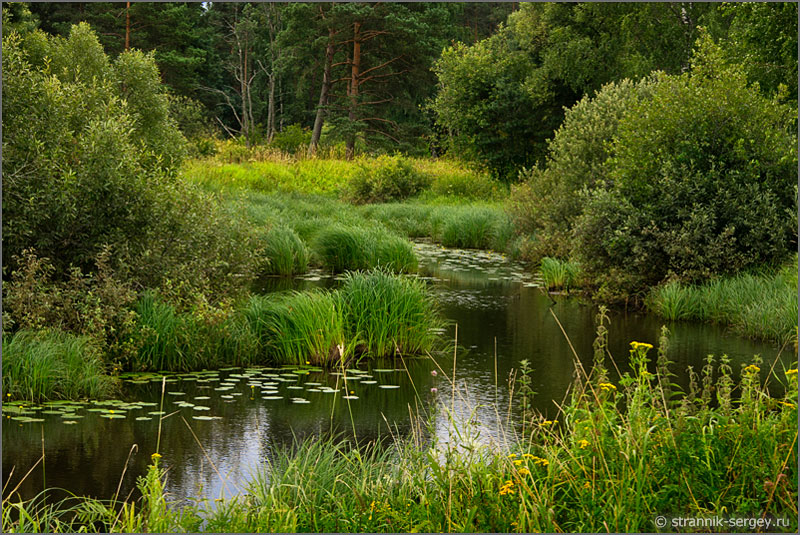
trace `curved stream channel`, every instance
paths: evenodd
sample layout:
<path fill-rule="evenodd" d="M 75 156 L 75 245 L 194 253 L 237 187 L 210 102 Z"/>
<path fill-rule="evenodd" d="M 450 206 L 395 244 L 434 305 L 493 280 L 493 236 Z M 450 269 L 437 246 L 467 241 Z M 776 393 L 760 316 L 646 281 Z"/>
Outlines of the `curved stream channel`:
<path fill-rule="evenodd" d="M 574 357 L 570 346 L 549 310 L 555 312 L 587 370 L 592 360 L 596 307 L 557 295 L 554 302 L 522 268 L 493 253 L 447 249 L 429 244 L 415 245 L 420 258 L 420 275 L 429 281 L 452 325 L 441 335 L 452 340 L 458 327 L 458 346 L 456 370 L 457 395 L 453 399 L 448 379 L 453 371 L 453 351 L 435 357 L 370 363 L 344 375 L 288 368 L 240 368 L 168 377 L 163 411 L 174 414 L 163 421 L 160 442 L 162 465 L 168 468 L 167 490 L 175 498 L 212 498 L 244 492 L 246 482 L 274 448 L 290 444 L 296 438 L 334 433 L 363 440 L 409 437 L 415 427 L 429 439 L 428 426 L 444 442 L 448 436 L 450 406 L 473 440 L 502 444 L 520 416 L 518 402 L 509 403 L 509 375 L 526 358 L 531 364 L 535 408 L 552 416 L 573 382 Z M 44 422 L 24 422 L 4 406 L 2 464 L 5 484 L 14 469 L 7 491 L 13 489 L 45 451 L 45 466 L 34 469 L 17 490 L 23 499 L 35 496 L 44 486 L 65 488 L 74 494 L 113 498 L 121 478 L 120 497 L 134 490 L 137 477 L 144 474 L 157 440 L 162 377 L 146 375 L 124 381 L 120 400 L 107 403 L 64 403 L 44 406 L 28 413 Z M 735 375 L 757 353 L 770 365 L 780 355 L 777 347 L 736 337 L 717 326 L 674 322 L 669 351 L 678 383 L 686 384 L 686 367 L 700 371 L 708 354 L 729 355 Z M 624 373 L 630 340 L 657 344 L 662 320 L 650 315 L 611 313 L 609 349 Z M 263 292 L 337 285 L 337 281 L 318 273 L 290 281 L 267 280 Z"/>

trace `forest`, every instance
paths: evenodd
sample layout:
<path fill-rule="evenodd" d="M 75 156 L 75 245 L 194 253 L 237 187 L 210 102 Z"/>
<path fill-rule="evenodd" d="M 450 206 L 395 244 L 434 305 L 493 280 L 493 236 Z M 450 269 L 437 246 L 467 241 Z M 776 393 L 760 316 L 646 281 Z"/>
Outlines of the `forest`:
<path fill-rule="evenodd" d="M 681 520 L 726 515 L 742 531 L 797 531 L 798 170 L 797 3 L 609 2 L 532 3 L 5 2 L 2 8 L 2 267 L 3 531 L 10 532 L 452 532 L 644 532 L 689 530 Z"/>

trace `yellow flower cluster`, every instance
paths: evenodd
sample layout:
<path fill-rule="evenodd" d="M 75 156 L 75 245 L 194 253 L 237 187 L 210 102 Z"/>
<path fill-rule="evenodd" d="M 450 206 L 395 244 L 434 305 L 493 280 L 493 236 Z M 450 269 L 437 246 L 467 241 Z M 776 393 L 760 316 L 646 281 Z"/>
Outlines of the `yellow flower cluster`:
<path fill-rule="evenodd" d="M 513 462 L 515 466 L 517 466 L 521 465 L 523 461 L 521 460 L 514 460 Z"/>
<path fill-rule="evenodd" d="M 523 453 L 523 458 L 530 459 L 532 459 L 536 458 L 535 456 L 531 454 L 525 453 L 524 455 Z"/>
<path fill-rule="evenodd" d="M 515 492 L 513 488 L 514 485 L 512 481 L 509 480 L 505 482 L 505 483 L 500 489 L 499 494 L 501 495 L 514 494 Z"/>
<path fill-rule="evenodd" d="M 151 459 L 154 461 L 160 458 L 161 458 L 161 456 L 158 452 L 151 454 Z"/>
<path fill-rule="evenodd" d="M 599 386 L 604 390 L 612 390 L 616 391 L 617 389 L 615 385 L 610 383 L 600 383 Z"/>
<path fill-rule="evenodd" d="M 578 441 L 578 444 L 581 449 L 583 449 L 590 445 L 590 442 L 584 439 L 582 439 Z"/>
<path fill-rule="evenodd" d="M 798 373 L 798 369 L 790 369 L 785 371 L 785 375 L 790 376 L 797 375 Z"/>
<path fill-rule="evenodd" d="M 519 468 L 518 473 L 523 476 L 528 475 L 531 473 L 530 470 L 524 467 L 520 469 Z"/>
<path fill-rule="evenodd" d="M 541 425 L 539 426 L 547 426 L 556 423 L 555 421 L 549 420 L 545 420 L 539 424 Z"/>
<path fill-rule="evenodd" d="M 641 348 L 648 350 L 653 348 L 652 344 L 634 341 L 630 343 L 631 347 L 633 350 L 637 350 Z"/>
<path fill-rule="evenodd" d="M 747 373 L 756 373 L 760 372 L 760 368 L 758 366 L 751 364 L 744 368 L 744 372 Z"/>
<path fill-rule="evenodd" d="M 549 465 L 549 461 L 546 459 L 534 456 L 533 458 L 534 462 L 534 464 L 538 465 L 547 466 Z"/>

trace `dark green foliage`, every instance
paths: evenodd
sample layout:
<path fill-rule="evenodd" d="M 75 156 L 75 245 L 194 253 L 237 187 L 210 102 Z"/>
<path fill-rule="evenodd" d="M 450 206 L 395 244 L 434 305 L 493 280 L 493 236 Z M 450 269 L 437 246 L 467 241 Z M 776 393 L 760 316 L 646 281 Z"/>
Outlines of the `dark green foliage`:
<path fill-rule="evenodd" d="M 576 227 L 579 254 L 585 270 L 614 294 L 624 288 L 631 294 L 674 273 L 688 281 L 701 281 L 716 273 L 731 273 L 751 266 L 783 260 L 796 246 L 796 197 L 797 167 L 796 138 L 791 130 L 793 110 L 761 96 L 756 88 L 748 87 L 742 72 L 719 61 L 719 50 L 706 37 L 689 75 L 661 76 L 652 90 L 652 97 L 632 106 L 619 123 L 609 175 L 612 185 L 606 190 L 596 189 Z"/>
<path fill-rule="evenodd" d="M 311 139 L 311 132 L 307 129 L 298 124 L 293 124 L 288 126 L 279 132 L 276 132 L 270 144 L 286 153 L 293 154 L 306 150 Z"/>
<path fill-rule="evenodd" d="M 87 273 L 93 272 L 95 258 L 106 245 L 111 247 L 110 263 L 119 276 L 143 287 L 159 287 L 169 281 L 175 286 L 213 288 L 224 292 L 245 280 L 252 266 L 246 230 L 227 218 L 212 199 L 180 184 L 173 176 L 184 154 L 184 140 L 168 112 L 168 104 L 153 58 L 138 52 L 125 52 L 112 63 L 87 24 L 75 26 L 68 38 L 48 37 L 38 31 L 21 38 L 16 33 L 4 38 L 3 101 L 4 155 L 3 196 L 4 269 L 16 269 L 13 259 L 29 248 L 53 262 L 55 278 L 65 278 L 72 265 Z"/>
<path fill-rule="evenodd" d="M 545 165 L 532 168 L 521 173 L 520 178 L 526 181 L 513 187 L 508 206 L 516 231 L 531 238 L 528 260 L 537 263 L 542 256 L 552 255 L 565 257 L 570 254 L 572 242 L 571 232 L 576 218 L 581 215 L 585 201 L 582 196 L 582 190 L 608 186 L 609 181 L 607 159 L 614 154 L 612 141 L 616 134 L 620 119 L 639 101 L 649 97 L 654 82 L 651 78 L 637 83 L 626 80 L 605 85 L 591 98 L 585 96 L 565 113 L 564 121 L 548 144 L 549 151 Z"/>
<path fill-rule="evenodd" d="M 38 331 L 22 330 L 12 335 L 3 333 L 2 342 L 3 368 L 3 392 L 10 401 L 24 400 L 34 402 L 57 399 L 103 398 L 111 394 L 117 387 L 117 381 L 107 374 L 98 349 L 89 337 L 73 335 L 56 330 Z"/>
<path fill-rule="evenodd" d="M 358 203 L 377 203 L 403 200 L 418 194 L 432 183 L 431 177 L 427 174 L 418 170 L 407 160 L 398 156 L 381 156 L 375 159 L 362 162 L 349 185 L 349 196 L 352 201 Z"/>

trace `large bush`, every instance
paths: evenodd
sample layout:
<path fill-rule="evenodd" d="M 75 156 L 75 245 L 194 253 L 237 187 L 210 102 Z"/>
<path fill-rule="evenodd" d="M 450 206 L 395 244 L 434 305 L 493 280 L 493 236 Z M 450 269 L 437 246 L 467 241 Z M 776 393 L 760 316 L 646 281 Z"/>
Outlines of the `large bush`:
<path fill-rule="evenodd" d="M 431 185 L 431 177 L 425 173 L 419 171 L 406 159 L 399 156 L 389 156 L 383 155 L 373 160 L 364 160 L 360 165 L 349 185 L 349 196 L 355 203 L 370 203 L 396 201 L 405 199 L 418 194 Z"/>
<path fill-rule="evenodd" d="M 188 189 L 173 176 L 185 153 L 185 141 L 168 112 L 168 102 L 152 56 L 133 51 L 124 53 L 111 63 L 88 24 L 74 26 L 68 38 L 50 37 L 39 31 L 22 36 L 13 32 L 3 38 L 3 216 L 4 273 L 18 269 L 13 258 L 22 258 L 23 250 L 29 249 L 53 263 L 53 279 L 66 279 L 72 266 L 87 274 L 95 271 L 97 255 L 109 245 L 112 268 L 138 288 L 166 284 L 186 288 L 219 288 L 228 286 L 249 269 L 250 258 L 243 229 L 233 228 L 211 198 Z"/>
<path fill-rule="evenodd" d="M 530 238 L 532 259 L 537 264 L 540 258 L 550 255 L 565 257 L 569 254 L 572 242 L 571 232 L 575 221 L 582 213 L 584 204 L 583 190 L 608 185 L 608 158 L 614 154 L 611 142 L 616 134 L 620 119 L 639 101 L 649 95 L 654 82 L 649 78 L 636 83 L 626 80 L 605 85 L 592 98 L 586 96 L 566 112 L 564 121 L 548 144 L 549 152 L 545 166 L 536 166 L 519 174 L 526 181 L 513 187 L 508 206 L 516 230 Z"/>
<path fill-rule="evenodd" d="M 722 63 L 719 50 L 707 37 L 701 41 L 690 72 L 677 76 L 660 75 L 650 98 L 633 103 L 621 119 L 614 141 L 614 156 L 609 161 L 609 188 L 598 188 L 590 195 L 584 213 L 576 224 L 577 251 L 584 269 L 612 295 L 629 294 L 672 275 L 695 282 L 719 273 L 734 272 L 750 266 L 782 260 L 796 247 L 796 205 L 797 159 L 793 111 L 763 96 L 756 87 L 748 86 L 740 69 Z"/>

